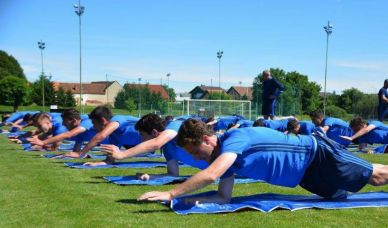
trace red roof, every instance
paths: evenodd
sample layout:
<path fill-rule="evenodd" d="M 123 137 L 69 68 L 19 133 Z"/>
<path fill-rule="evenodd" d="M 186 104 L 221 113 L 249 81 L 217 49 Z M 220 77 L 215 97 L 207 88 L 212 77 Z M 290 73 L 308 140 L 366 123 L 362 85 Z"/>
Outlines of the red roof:
<path fill-rule="evenodd" d="M 244 96 L 244 95 L 249 99 L 247 100 L 252 100 L 253 88 L 254 87 L 245 87 L 237 86 L 233 86 L 228 90 L 228 94 L 233 88 L 240 96 Z"/>
<path fill-rule="evenodd" d="M 169 99 L 169 95 L 167 91 L 162 85 L 152 84 L 137 84 L 133 83 L 135 84 L 127 84 L 127 86 L 132 86 L 139 87 L 139 86 L 143 87 L 147 87 L 151 92 L 152 93 L 160 93 L 163 99 L 167 100 Z"/>
<path fill-rule="evenodd" d="M 112 81 L 99 81 L 95 82 L 87 83 L 82 83 L 82 93 L 85 94 L 99 94 L 103 95 L 105 94 L 105 90 L 113 83 L 115 83 Z M 79 94 L 80 92 L 80 84 L 78 83 L 55 82 L 54 82 L 53 84 L 54 86 L 54 91 L 58 91 L 60 86 L 61 87 L 63 88 L 65 92 L 67 91 L 71 91 L 73 95 L 74 94 Z"/>

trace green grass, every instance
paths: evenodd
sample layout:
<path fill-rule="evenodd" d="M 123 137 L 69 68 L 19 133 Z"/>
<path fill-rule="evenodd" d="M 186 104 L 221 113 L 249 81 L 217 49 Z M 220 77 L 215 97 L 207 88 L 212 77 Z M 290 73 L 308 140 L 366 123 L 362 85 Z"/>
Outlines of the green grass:
<path fill-rule="evenodd" d="M 89 227 L 93 226 L 104 227 L 173 227 L 252 226 L 282 226 L 292 227 L 296 226 L 329 227 L 359 227 L 381 227 L 387 225 L 388 208 L 376 208 L 333 210 L 321 210 L 311 209 L 292 212 L 287 210 L 278 210 L 267 214 L 256 211 L 245 211 L 228 214 L 179 216 L 169 210 L 169 208 L 158 203 L 147 203 L 137 202 L 136 198 L 144 192 L 154 190 L 166 190 L 172 188 L 172 185 L 158 187 L 154 186 L 119 186 L 105 182 L 100 176 L 113 175 L 132 175 L 140 170 L 130 169 L 103 169 L 85 170 L 71 169 L 63 166 L 63 161 L 41 158 L 38 152 L 22 152 L 19 145 L 8 143 L 5 137 L 0 136 L 0 227 Z M 235 185 L 234 196 L 253 194 L 264 192 L 270 192 L 290 194 L 306 194 L 308 193 L 299 187 L 294 189 L 272 186 L 263 183 Z M 388 155 L 361 155 L 368 160 L 375 162 L 388 164 Z M 388 186 L 375 188 L 367 185 L 362 191 L 388 191 Z M 182 175 L 192 174 L 196 170 L 189 168 L 182 168 Z M 164 167 L 146 170 L 151 173 L 164 173 Z M 205 189 L 206 191 L 216 189 L 214 185 Z"/>

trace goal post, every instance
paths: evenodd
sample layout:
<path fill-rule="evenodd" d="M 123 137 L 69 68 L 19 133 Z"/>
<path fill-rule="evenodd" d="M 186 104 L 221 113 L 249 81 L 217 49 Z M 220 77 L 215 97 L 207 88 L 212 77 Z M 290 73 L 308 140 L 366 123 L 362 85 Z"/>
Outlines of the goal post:
<path fill-rule="evenodd" d="M 183 100 L 183 108 L 187 115 L 192 114 L 197 114 L 203 116 L 209 117 L 214 116 L 237 115 L 241 115 L 247 119 L 251 119 L 251 101 L 245 100 L 215 100 L 193 99 L 188 100 Z"/>

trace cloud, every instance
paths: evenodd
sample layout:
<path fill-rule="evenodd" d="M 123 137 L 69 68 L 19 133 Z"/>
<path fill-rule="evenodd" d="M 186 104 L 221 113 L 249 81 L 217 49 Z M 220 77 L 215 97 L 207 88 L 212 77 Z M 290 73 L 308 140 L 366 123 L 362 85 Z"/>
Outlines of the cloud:
<path fill-rule="evenodd" d="M 384 72 L 388 71 L 388 61 L 384 61 L 380 60 L 376 61 L 354 61 L 340 60 L 336 60 L 332 63 L 336 66 L 340 67 L 356 69 L 361 70 L 376 71 L 380 72 Z"/>

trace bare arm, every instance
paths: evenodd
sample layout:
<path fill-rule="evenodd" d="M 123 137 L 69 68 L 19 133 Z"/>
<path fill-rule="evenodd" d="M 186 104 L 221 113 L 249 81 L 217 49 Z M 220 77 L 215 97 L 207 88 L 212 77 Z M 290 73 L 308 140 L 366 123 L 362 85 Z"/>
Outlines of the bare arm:
<path fill-rule="evenodd" d="M 177 160 L 171 160 L 167 162 L 167 173 L 163 174 L 152 174 L 140 173 L 136 173 L 136 175 L 138 179 L 146 181 L 147 180 L 154 179 L 167 176 L 179 176 L 179 165 Z"/>
<path fill-rule="evenodd" d="M 101 142 L 107 137 L 111 134 L 119 127 L 119 123 L 117 122 L 110 122 L 103 130 L 99 132 L 90 140 L 86 146 L 82 149 L 81 154 L 85 154 L 91 150 L 92 148 L 96 146 Z"/>
<path fill-rule="evenodd" d="M 350 138 L 353 140 L 362 136 L 366 134 L 372 130 L 376 128 L 376 126 L 371 124 L 366 127 L 362 129 L 357 132 L 352 136 Z"/>
<path fill-rule="evenodd" d="M 86 131 L 87 130 L 83 127 L 78 127 L 71 130 L 72 131 L 65 132 L 61 134 L 55 136 L 42 141 L 37 139 L 32 140 L 28 140 L 33 144 L 34 144 L 42 146 L 58 142 L 62 141 L 69 138 L 73 137 L 82 133 Z"/>
<path fill-rule="evenodd" d="M 227 169 L 231 166 L 236 159 L 238 154 L 232 153 L 224 153 L 217 158 L 209 167 L 199 172 L 183 183 L 179 185 L 173 189 L 167 192 L 148 192 L 139 197 L 139 200 L 144 200 L 153 201 L 164 200 L 166 201 L 171 200 L 176 197 L 184 194 L 189 193 L 204 187 L 212 183 L 223 174 L 225 173 Z M 231 192 L 233 190 L 227 189 L 223 190 L 223 195 L 229 191 Z M 226 185 L 230 188 L 230 184 Z"/>
<path fill-rule="evenodd" d="M 101 147 L 102 149 L 116 159 L 122 159 L 135 156 L 141 154 L 154 151 L 159 149 L 174 138 L 177 134 L 177 132 L 172 130 L 165 130 L 160 134 L 156 137 L 156 138 L 148 140 L 137 145 L 125 151 L 121 152 L 120 151 L 116 146 L 109 145 L 105 145 Z"/>

